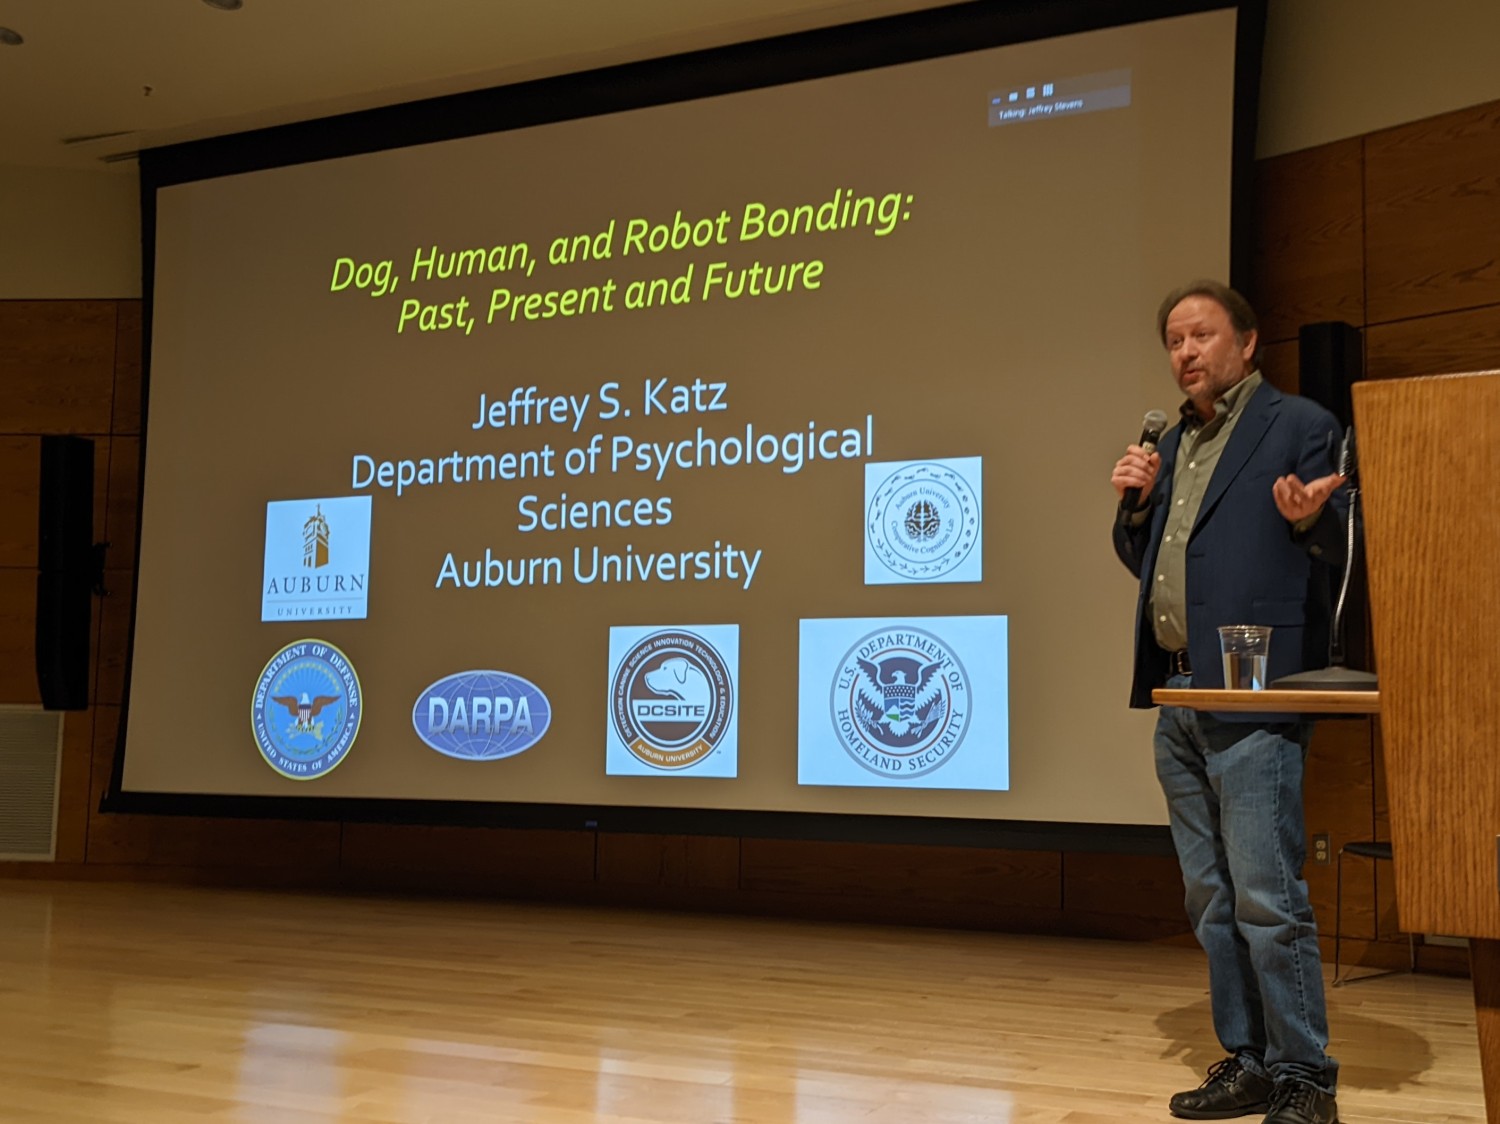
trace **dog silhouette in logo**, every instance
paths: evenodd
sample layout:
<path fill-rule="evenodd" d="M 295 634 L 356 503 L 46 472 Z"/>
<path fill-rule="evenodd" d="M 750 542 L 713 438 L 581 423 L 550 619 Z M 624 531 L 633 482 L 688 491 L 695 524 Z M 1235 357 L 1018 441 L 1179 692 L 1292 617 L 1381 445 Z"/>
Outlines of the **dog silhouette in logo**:
<path fill-rule="evenodd" d="M 645 673 L 644 678 L 649 688 L 655 693 L 707 708 L 712 704 L 713 696 L 707 676 L 697 667 L 683 657 L 675 656 L 666 659 L 655 668 Z"/>

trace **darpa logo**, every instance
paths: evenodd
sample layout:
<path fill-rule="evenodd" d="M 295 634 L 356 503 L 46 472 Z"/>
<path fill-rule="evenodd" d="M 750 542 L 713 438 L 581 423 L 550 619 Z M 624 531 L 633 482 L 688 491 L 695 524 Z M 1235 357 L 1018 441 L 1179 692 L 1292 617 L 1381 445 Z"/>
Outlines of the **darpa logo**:
<path fill-rule="evenodd" d="M 495 670 L 472 670 L 449 675 L 426 688 L 415 702 L 412 718 L 416 733 L 429 747 L 448 756 L 465 760 L 495 760 L 513 756 L 531 748 L 544 736 L 551 723 L 551 706 L 543 691 L 524 678 Z"/>

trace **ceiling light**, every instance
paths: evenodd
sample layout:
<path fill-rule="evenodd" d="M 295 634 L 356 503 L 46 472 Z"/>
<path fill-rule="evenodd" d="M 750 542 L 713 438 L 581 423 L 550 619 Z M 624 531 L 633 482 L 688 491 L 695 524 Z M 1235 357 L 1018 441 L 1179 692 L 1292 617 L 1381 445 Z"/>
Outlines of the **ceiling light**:
<path fill-rule="evenodd" d="M 0 45 L 13 46 L 19 46 L 24 42 L 24 38 L 17 32 L 7 27 L 0 27 Z"/>
<path fill-rule="evenodd" d="M 235 11 L 242 8 L 244 0 L 203 0 L 204 3 L 213 8 L 225 11 Z"/>

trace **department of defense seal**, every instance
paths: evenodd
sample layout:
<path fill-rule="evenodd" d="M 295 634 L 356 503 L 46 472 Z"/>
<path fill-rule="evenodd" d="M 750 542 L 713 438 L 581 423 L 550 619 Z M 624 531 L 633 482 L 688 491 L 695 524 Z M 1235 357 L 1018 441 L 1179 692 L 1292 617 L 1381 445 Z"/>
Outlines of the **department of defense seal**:
<path fill-rule="evenodd" d="M 942 767 L 955 755 L 969 728 L 972 707 L 969 676 L 949 645 L 930 631 L 895 625 L 868 635 L 851 647 L 840 662 L 831 693 L 831 718 L 840 744 L 857 763 L 872 772 L 892 780 L 922 776 Z"/>
<path fill-rule="evenodd" d="M 325 775 L 343 761 L 358 732 L 362 710 L 362 694 L 357 674 L 345 655 L 336 647 L 321 640 L 305 639 L 286 645 L 269 660 L 257 682 L 252 700 L 252 731 L 257 746 L 269 766 L 284 777 L 296 780 L 313 780 Z"/>
<path fill-rule="evenodd" d="M 877 560 L 891 572 L 908 581 L 933 581 L 951 574 L 967 559 L 979 537 L 981 519 L 978 495 L 955 463 L 921 462 L 903 465 L 886 477 L 875 490 L 867 511 L 866 526 L 868 540 Z"/>
<path fill-rule="evenodd" d="M 681 629 L 668 629 L 649 634 L 632 645 L 617 666 L 610 685 L 610 717 L 620 741 L 640 761 L 659 770 L 681 770 L 699 763 L 717 748 L 729 730 L 734 703 L 733 678 L 725 659 L 713 645 L 694 633 Z"/>

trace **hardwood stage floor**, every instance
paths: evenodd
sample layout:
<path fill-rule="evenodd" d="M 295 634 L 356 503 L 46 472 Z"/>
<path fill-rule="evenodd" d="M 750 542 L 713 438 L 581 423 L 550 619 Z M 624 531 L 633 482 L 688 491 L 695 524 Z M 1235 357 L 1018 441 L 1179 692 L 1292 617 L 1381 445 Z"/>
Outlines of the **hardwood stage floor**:
<path fill-rule="evenodd" d="M 1195 950 L 1143 944 L 514 904 L 227 891 L 145 885 L 0 882 L 0 1121 L 141 1124 L 368 1122 L 375 1124 L 666 1124 L 1089 1124 L 1167 1121 L 1166 1096 L 1196 1083 L 1218 1053 L 1211 1031 L 1203 960 Z M 1347 1122 L 1481 1123 L 1485 1118 L 1468 981 L 1399 973 L 1330 991 L 1333 1051 L 1342 1061 L 1341 1117 Z"/>

